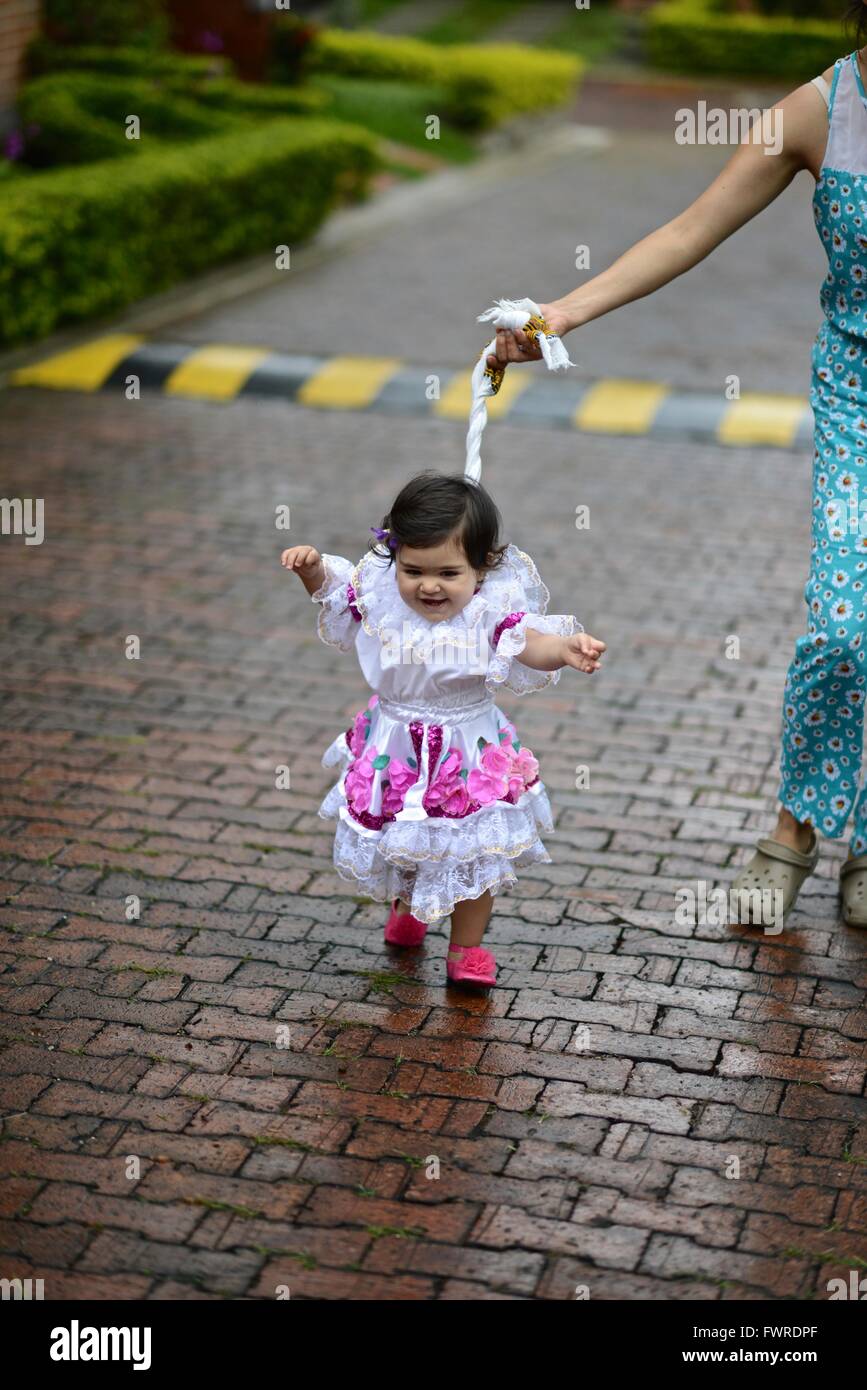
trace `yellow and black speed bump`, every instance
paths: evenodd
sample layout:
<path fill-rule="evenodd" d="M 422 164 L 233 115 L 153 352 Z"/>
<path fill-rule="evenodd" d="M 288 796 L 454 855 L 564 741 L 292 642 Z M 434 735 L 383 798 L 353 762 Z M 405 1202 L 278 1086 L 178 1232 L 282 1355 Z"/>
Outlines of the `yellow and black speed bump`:
<path fill-rule="evenodd" d="M 397 358 L 291 355 L 253 346 L 225 344 L 192 345 L 146 340 L 135 334 L 107 335 L 17 369 L 9 375 L 9 385 L 85 391 L 125 390 L 134 377 L 143 393 L 227 402 L 243 397 L 281 399 L 320 409 L 374 410 L 387 413 L 428 415 L 467 423 L 471 402 L 472 366 L 462 371 L 406 364 Z M 526 368 L 506 372 L 497 395 L 486 398 L 489 417 L 523 425 L 571 429 L 589 433 L 687 439 L 741 446 L 760 445 L 799 449 L 809 446 L 812 436 L 812 414 L 806 401 L 799 397 L 748 393 L 733 401 L 710 393 L 676 390 L 663 383 L 611 378 L 589 381 L 566 377 L 555 380 Z"/>

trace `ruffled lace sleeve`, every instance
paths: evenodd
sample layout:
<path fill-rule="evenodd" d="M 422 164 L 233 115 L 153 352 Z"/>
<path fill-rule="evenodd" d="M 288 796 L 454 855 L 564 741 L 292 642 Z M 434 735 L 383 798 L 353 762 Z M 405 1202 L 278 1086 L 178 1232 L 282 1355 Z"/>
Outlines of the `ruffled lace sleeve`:
<path fill-rule="evenodd" d="M 351 581 L 354 567 L 351 562 L 340 556 L 322 554 L 321 558 L 325 569 L 325 581 L 311 596 L 311 600 L 321 605 L 317 618 L 317 633 L 322 641 L 343 651 L 349 651 L 355 643 L 361 620 L 361 616 L 354 602 L 355 594 Z"/>
<path fill-rule="evenodd" d="M 542 689 L 559 681 L 562 670 L 544 671 L 526 666 L 516 659 L 525 648 L 527 628 L 566 637 L 585 630 L 573 615 L 543 615 L 535 613 L 523 613 L 519 610 L 506 616 L 495 628 L 491 641 L 492 650 L 486 677 L 486 687 L 493 695 L 501 685 L 519 695 Z"/>
<path fill-rule="evenodd" d="M 544 633 L 567 637 L 586 630 L 574 615 L 549 615 L 545 612 L 550 595 L 530 557 L 513 546 L 509 546 L 502 577 L 497 576 L 491 588 L 491 610 L 488 615 L 488 638 L 490 653 L 485 687 L 495 698 L 499 689 L 505 688 L 519 695 L 540 690 L 559 682 L 561 671 L 541 671 L 522 664 L 518 659 L 526 646 L 528 628 Z"/>

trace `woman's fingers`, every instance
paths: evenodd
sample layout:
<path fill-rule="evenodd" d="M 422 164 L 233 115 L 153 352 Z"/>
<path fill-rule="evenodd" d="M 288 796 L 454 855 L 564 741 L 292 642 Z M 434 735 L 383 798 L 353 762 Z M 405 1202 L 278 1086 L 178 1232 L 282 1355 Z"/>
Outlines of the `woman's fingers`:
<path fill-rule="evenodd" d="M 492 368 L 503 367 L 512 362 L 523 362 L 540 359 L 543 355 L 537 343 L 531 343 L 522 329 L 511 330 L 502 328 L 496 328 L 495 352 L 486 355 L 486 364 Z"/>

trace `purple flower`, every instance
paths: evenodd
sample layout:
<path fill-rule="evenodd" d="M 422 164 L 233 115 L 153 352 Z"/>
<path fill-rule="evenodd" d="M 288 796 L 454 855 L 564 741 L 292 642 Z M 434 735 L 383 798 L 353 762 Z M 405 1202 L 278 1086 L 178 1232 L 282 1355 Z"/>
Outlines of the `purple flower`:
<path fill-rule="evenodd" d="M 4 144 L 4 153 L 6 158 L 12 162 L 20 158 L 24 150 L 24 138 L 19 128 L 9 133 Z"/>
<path fill-rule="evenodd" d="M 388 546 L 393 550 L 397 548 L 397 541 L 392 538 L 388 528 L 372 527 L 370 529 L 376 536 L 379 541 L 387 541 Z"/>

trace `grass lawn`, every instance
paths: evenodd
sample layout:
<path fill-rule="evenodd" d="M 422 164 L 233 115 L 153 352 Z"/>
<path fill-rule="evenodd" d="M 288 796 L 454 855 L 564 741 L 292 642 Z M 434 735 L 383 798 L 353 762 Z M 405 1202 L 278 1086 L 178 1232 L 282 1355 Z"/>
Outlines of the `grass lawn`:
<path fill-rule="evenodd" d="M 428 140 L 425 135 L 427 115 L 443 113 L 447 99 L 441 89 L 394 80 L 352 78 L 327 74 L 313 74 L 308 84 L 327 92 L 332 100 L 322 115 L 359 124 L 379 135 L 455 163 L 470 162 L 477 156 L 472 140 L 441 120 L 439 140 Z"/>
<path fill-rule="evenodd" d="M 358 22 L 360 27 L 366 27 L 373 24 L 390 11 L 405 3 L 407 0 L 357 0 Z"/>
<path fill-rule="evenodd" d="M 622 45 L 626 28 L 624 15 L 609 8 L 596 7 L 581 11 L 575 11 L 567 17 L 564 23 L 545 35 L 543 46 L 577 54 L 591 64 L 604 62 L 616 56 Z"/>
<path fill-rule="evenodd" d="M 455 11 L 430 27 L 419 32 L 417 37 L 437 43 L 462 43 L 483 40 L 488 33 L 516 13 L 527 7 L 527 0 L 466 0 Z"/>
<path fill-rule="evenodd" d="M 533 46 L 548 47 L 579 54 L 592 63 L 605 61 L 615 56 L 620 48 L 625 27 L 623 15 L 606 6 L 591 4 L 587 10 L 576 10 L 564 0 L 562 22 L 554 24 Z M 466 0 L 441 19 L 415 32 L 415 36 L 434 43 L 494 42 L 496 29 L 512 17 L 533 8 L 533 0 Z M 398 10 L 408 0 L 358 0 L 359 25 L 374 26 L 388 12 Z"/>

